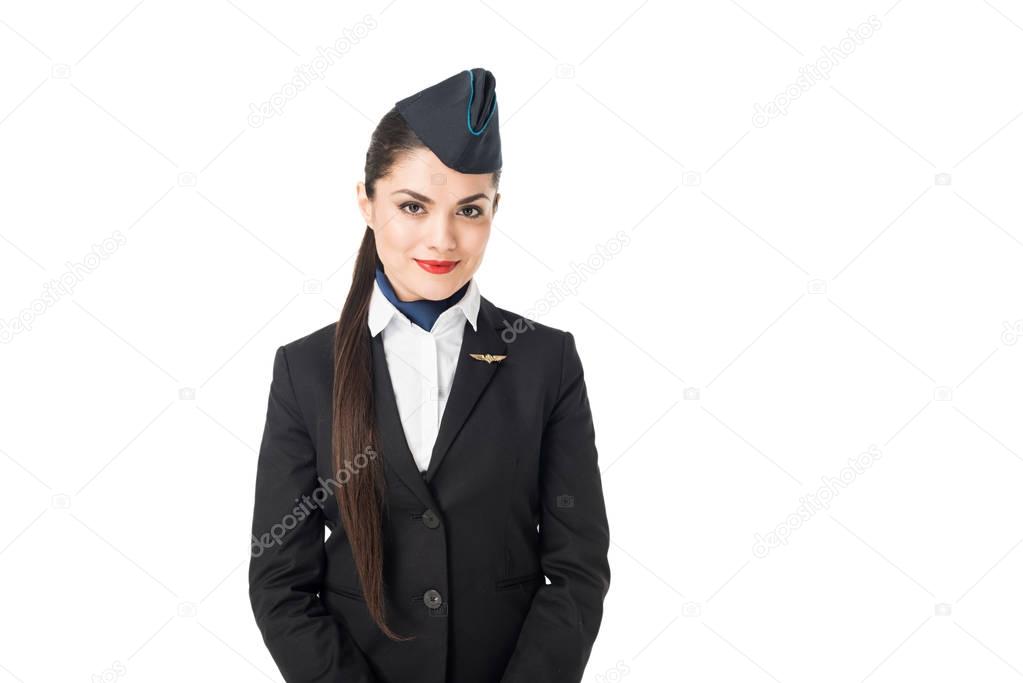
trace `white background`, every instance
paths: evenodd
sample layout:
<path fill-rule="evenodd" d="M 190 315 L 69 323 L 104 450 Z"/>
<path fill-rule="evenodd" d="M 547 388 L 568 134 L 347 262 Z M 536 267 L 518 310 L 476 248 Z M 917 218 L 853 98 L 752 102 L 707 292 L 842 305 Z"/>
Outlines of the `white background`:
<path fill-rule="evenodd" d="M 1023 454 L 1023 208 L 1021 202 L 1023 8 L 1009 0 L 875 3 L 631 2 L 292 3 L 127 1 L 122 3 L 0 3 L 0 681 L 281 681 L 252 618 L 245 584 L 254 477 L 274 350 L 337 319 L 364 226 L 353 199 L 371 129 L 393 102 L 463 69 L 483 66 L 497 75 L 504 157 L 502 200 L 478 283 L 491 302 L 575 334 L 586 371 L 612 533 L 612 585 L 585 681 L 1018 681 L 1023 675 Z M 325 47 L 369 21 L 375 25 L 274 116 L 250 126 L 250 106 L 271 99 Z M 784 113 L 754 122 L 754 112 L 796 84 Z M 832 54 L 830 76 L 798 86 L 801 72 Z M 755 543 L 789 521 L 787 543 L 756 554 Z M 827 507 L 789 518 L 832 479 Z M 592 257 L 621 230 L 629 244 L 611 258 Z M 575 283 L 551 308 L 537 308 L 551 286 Z M 874 452 L 866 467 L 840 480 L 851 459 Z M 857 43 L 843 38 L 871 20 L 877 27 Z M 71 286 L 47 304 L 41 296 L 62 279 Z"/>

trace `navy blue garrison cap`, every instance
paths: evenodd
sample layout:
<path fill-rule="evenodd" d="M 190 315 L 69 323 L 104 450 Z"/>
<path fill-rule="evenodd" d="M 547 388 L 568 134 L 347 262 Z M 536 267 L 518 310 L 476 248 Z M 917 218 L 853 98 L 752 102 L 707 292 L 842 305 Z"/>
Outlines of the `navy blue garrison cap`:
<path fill-rule="evenodd" d="M 496 79 L 491 72 L 482 67 L 465 70 L 397 102 L 395 107 L 419 139 L 448 167 L 463 173 L 487 173 L 499 170 L 502 165 L 501 149 L 497 110 Z"/>

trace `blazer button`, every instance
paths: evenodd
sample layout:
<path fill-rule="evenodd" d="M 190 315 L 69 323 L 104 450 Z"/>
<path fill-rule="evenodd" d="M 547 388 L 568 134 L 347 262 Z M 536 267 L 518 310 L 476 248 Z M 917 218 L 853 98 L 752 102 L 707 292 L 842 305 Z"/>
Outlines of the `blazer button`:
<path fill-rule="evenodd" d="M 440 607 L 443 601 L 439 592 L 434 589 L 429 589 L 424 594 L 423 599 L 424 603 L 428 608 L 433 609 Z"/>
<path fill-rule="evenodd" d="M 437 528 L 440 524 L 439 518 L 432 509 L 426 509 L 422 515 L 422 523 L 428 528 L 432 529 Z"/>

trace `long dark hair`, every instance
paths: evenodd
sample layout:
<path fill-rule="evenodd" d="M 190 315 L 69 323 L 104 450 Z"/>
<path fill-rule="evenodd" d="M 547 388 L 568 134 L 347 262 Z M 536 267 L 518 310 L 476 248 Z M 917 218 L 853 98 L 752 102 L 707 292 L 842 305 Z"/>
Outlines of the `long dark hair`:
<path fill-rule="evenodd" d="M 383 590 L 382 504 L 385 498 L 382 458 L 373 458 L 360 468 L 355 465 L 356 455 L 364 454 L 367 444 L 376 449 L 371 340 L 367 324 L 369 304 L 374 284 L 377 255 L 373 230 L 367 225 L 356 259 L 351 287 L 335 329 L 334 356 L 332 462 L 338 481 L 342 481 L 337 497 L 341 519 L 352 551 L 369 614 L 385 635 L 393 640 L 411 640 L 393 632 L 386 624 Z M 387 175 L 402 155 L 425 146 L 393 107 L 381 120 L 372 135 L 366 156 L 364 185 L 369 199 L 374 199 L 376 180 Z M 497 187 L 501 173 L 499 169 L 492 174 L 493 186 Z M 341 480 L 340 473 L 346 471 L 352 474 Z"/>

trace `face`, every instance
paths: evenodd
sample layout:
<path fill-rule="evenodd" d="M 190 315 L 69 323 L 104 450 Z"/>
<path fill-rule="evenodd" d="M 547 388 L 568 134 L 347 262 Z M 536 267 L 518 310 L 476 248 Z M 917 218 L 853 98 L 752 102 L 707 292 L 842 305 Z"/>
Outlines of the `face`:
<path fill-rule="evenodd" d="M 470 280 L 481 264 L 500 196 L 493 187 L 491 174 L 464 174 L 448 168 L 428 148 L 419 148 L 400 157 L 387 176 L 377 180 L 374 200 L 368 199 L 363 181 L 357 184 L 357 200 L 366 224 L 373 230 L 377 250 L 387 276 L 399 298 L 404 301 L 424 299 L 437 300 L 449 297 Z"/>

